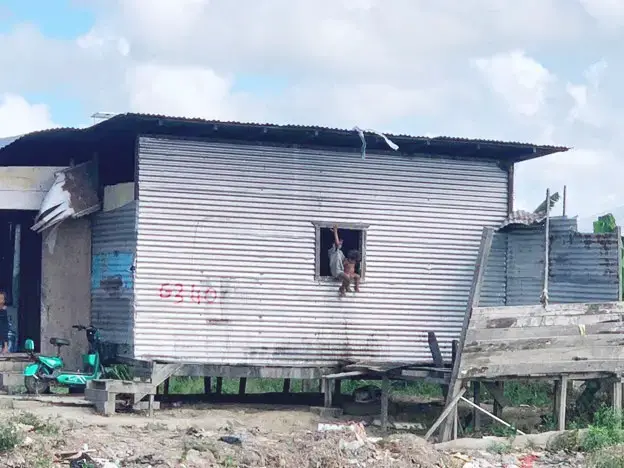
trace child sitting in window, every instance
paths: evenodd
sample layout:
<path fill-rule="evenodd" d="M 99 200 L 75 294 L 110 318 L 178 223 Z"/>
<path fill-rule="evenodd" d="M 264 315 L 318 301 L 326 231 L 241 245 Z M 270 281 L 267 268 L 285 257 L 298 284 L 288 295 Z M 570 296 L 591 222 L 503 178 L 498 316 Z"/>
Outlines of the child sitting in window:
<path fill-rule="evenodd" d="M 350 250 L 346 258 L 342 251 L 343 240 L 339 238 L 338 231 L 338 226 L 333 226 L 334 244 L 329 250 L 329 254 L 330 270 L 333 277 L 342 282 L 339 291 L 340 296 L 344 297 L 349 290 L 352 281 L 355 287 L 355 291 L 359 293 L 360 276 L 356 272 L 357 263 L 361 261 L 361 256 L 359 250 Z"/>

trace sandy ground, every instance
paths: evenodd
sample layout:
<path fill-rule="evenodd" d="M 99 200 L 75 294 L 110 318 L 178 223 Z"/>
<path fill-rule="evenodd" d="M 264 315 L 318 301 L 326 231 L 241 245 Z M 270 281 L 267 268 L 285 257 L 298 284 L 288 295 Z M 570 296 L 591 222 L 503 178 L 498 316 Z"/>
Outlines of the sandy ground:
<path fill-rule="evenodd" d="M 346 423 L 348 419 L 325 421 L 305 408 L 226 405 L 197 405 L 159 410 L 152 419 L 143 414 L 118 414 L 112 417 L 96 415 L 91 408 L 78 406 L 59 406 L 37 401 L 0 397 L 0 421 L 16 421 L 34 419 L 45 423 L 39 428 L 20 426 L 24 432 L 22 445 L 12 452 L 0 455 L 0 465 L 12 468 L 49 468 L 69 465 L 60 463 L 59 455 L 65 452 L 78 452 L 86 446 L 92 451 L 88 455 L 114 463 L 109 467 L 268 467 L 301 468 L 383 467 L 457 467 L 474 468 L 499 467 L 586 466 L 580 456 L 538 453 L 494 453 L 484 450 L 457 453 L 439 451 L 412 433 L 395 434 L 382 438 L 375 427 L 352 426 L 356 430 L 319 431 L 319 423 Z M 70 396 L 67 401 L 78 401 Z"/>

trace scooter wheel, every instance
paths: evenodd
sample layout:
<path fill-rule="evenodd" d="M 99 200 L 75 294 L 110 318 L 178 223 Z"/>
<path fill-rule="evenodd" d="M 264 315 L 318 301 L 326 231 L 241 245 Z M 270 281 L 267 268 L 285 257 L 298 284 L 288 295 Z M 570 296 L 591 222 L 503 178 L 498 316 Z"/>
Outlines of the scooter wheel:
<path fill-rule="evenodd" d="M 24 378 L 24 383 L 28 394 L 44 394 L 49 393 L 50 387 L 50 383 L 40 379 L 33 376 L 28 376 Z"/>

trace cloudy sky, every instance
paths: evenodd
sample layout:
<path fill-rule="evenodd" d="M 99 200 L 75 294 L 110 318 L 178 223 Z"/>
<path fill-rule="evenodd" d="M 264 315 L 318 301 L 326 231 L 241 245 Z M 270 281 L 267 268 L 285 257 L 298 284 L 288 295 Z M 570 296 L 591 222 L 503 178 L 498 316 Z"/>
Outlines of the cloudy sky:
<path fill-rule="evenodd" d="M 0 137 L 56 126 L 83 126 L 92 123 L 89 116 L 96 111 L 122 112 L 133 111 L 220 119 L 320 125 L 351 128 L 355 125 L 415 135 L 446 135 L 574 146 L 574 151 L 523 164 L 517 170 L 517 208 L 534 209 L 549 186 L 554 191 L 568 185 L 570 213 L 586 216 L 624 205 L 624 157 L 624 59 L 624 0 L 333 0 L 0 0 Z"/>

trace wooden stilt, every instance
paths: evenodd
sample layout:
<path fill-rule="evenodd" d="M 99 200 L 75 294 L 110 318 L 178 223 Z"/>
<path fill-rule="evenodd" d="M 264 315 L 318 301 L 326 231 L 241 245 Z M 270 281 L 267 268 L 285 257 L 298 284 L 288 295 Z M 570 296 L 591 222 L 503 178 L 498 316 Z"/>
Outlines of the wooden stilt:
<path fill-rule="evenodd" d="M 165 395 L 169 395 L 170 381 L 170 379 L 168 378 L 164 381 L 163 386 L 163 394 Z"/>
<path fill-rule="evenodd" d="M 493 407 L 493 414 L 498 417 L 502 417 L 503 413 L 503 406 L 499 400 L 495 398 L 494 404 Z M 499 394 L 504 395 L 504 382 L 495 382 L 494 386 L 493 386 L 497 391 Z"/>
<path fill-rule="evenodd" d="M 342 395 L 341 390 L 341 379 L 335 379 L 334 382 L 334 394 L 333 398 L 335 403 L 339 405 L 341 402 Z"/>
<path fill-rule="evenodd" d="M 204 393 L 206 394 L 210 394 L 211 392 L 211 377 L 204 377 Z"/>
<path fill-rule="evenodd" d="M 285 393 L 290 393 L 290 388 L 291 380 L 289 379 L 284 379 L 283 384 L 283 388 L 282 392 Z"/>
<path fill-rule="evenodd" d="M 245 378 L 240 378 L 239 383 L 239 395 L 245 395 L 246 391 L 246 387 L 247 379 Z"/>
<path fill-rule="evenodd" d="M 153 418 L 154 416 L 154 411 L 155 395 L 153 394 L 149 394 L 148 397 L 148 413 L 150 418 Z"/>
<path fill-rule="evenodd" d="M 617 378 L 613 383 L 613 399 L 612 403 L 614 412 L 621 415 L 622 413 L 622 407 L 623 403 L 622 398 L 623 398 L 622 387 L 622 382 L 621 378 Z"/>
<path fill-rule="evenodd" d="M 328 408 L 332 407 L 333 403 L 332 398 L 331 381 L 328 379 L 321 379 L 322 391 L 324 398 L 324 405 L 327 409 Z"/>
<path fill-rule="evenodd" d="M 390 394 L 390 382 L 387 375 L 384 375 L 382 379 L 381 409 L 381 417 L 380 415 L 381 423 L 381 428 L 384 433 L 387 432 L 388 422 L 389 392 Z"/>
<path fill-rule="evenodd" d="M 567 398 L 568 382 L 568 376 L 562 376 L 557 386 L 558 393 L 557 402 L 557 415 L 558 431 L 565 431 L 566 419 Z"/>
<path fill-rule="evenodd" d="M 217 377 L 216 386 L 216 394 L 220 395 L 221 393 L 222 395 L 223 379 L 222 377 L 221 377 Z"/>
<path fill-rule="evenodd" d="M 480 406 L 481 401 L 480 394 L 480 382 L 476 381 L 472 381 L 473 391 L 473 400 L 476 406 Z M 481 413 L 475 408 L 473 408 L 473 427 L 475 431 L 479 431 L 481 428 Z"/>

